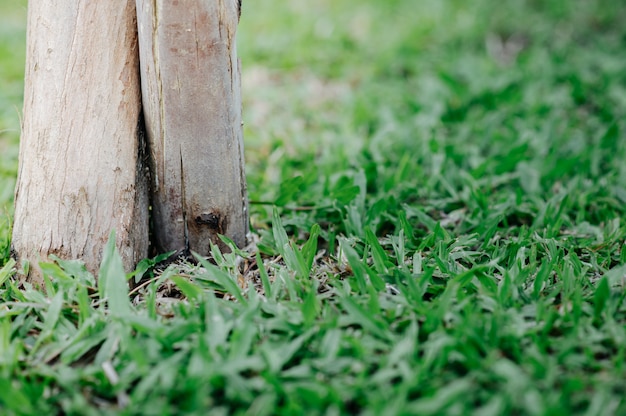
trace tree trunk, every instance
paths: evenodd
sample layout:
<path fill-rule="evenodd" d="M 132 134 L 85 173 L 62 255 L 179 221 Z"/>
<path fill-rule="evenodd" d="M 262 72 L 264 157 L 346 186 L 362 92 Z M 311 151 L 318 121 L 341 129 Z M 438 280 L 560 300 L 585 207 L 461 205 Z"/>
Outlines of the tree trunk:
<path fill-rule="evenodd" d="M 36 263 L 52 254 L 65 258 L 81 258 L 93 273 L 100 263 L 102 250 L 112 229 L 117 230 L 117 242 L 126 268 L 131 269 L 137 261 L 147 255 L 148 241 L 147 184 L 139 155 L 140 89 L 134 1 L 91 1 L 40 0 L 29 2 L 23 128 L 20 146 L 20 165 L 16 190 L 15 213 L 12 243 L 15 257 L 31 261 L 31 280 L 40 284 L 42 275 Z"/>
<path fill-rule="evenodd" d="M 240 246 L 245 244 L 248 225 L 242 138 L 240 77 L 235 40 L 240 2 L 236 0 L 137 0 L 137 7 L 143 101 L 152 167 L 152 195 L 153 239 L 159 251 L 177 250 L 187 253 L 192 250 L 204 255 L 210 251 L 210 242 L 221 244 L 216 235 L 221 234 L 229 236 Z"/>

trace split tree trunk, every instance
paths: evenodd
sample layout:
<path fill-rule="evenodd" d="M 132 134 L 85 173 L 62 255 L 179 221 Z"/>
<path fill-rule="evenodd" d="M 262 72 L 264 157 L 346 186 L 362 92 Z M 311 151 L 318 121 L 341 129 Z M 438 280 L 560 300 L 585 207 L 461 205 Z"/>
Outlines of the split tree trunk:
<path fill-rule="evenodd" d="M 237 0 L 137 0 L 137 7 L 143 101 L 153 173 L 152 182 L 153 238 L 159 251 L 174 250 L 187 253 L 191 250 L 204 255 L 209 253 L 211 242 L 221 245 L 217 234 L 228 235 L 238 246 L 245 245 L 248 224 L 242 138 L 240 76 L 235 40 L 240 4 Z"/>
<path fill-rule="evenodd" d="M 84 260 L 89 270 L 95 273 L 101 261 L 102 252 L 111 230 L 116 230 L 118 247 L 127 271 L 148 254 L 150 200 L 152 200 L 153 243 L 158 251 L 197 252 L 206 256 L 210 251 L 210 241 L 222 246 L 217 234 L 225 234 L 241 247 L 246 241 L 248 221 L 243 156 L 240 79 L 235 43 L 240 0 L 135 0 L 104 1 L 68 2 L 61 0 L 41 0 L 29 2 L 24 114 L 13 233 L 13 255 L 19 260 L 31 261 L 30 281 L 41 283 L 41 271 L 36 264 L 50 255 Z M 144 130 L 148 137 L 149 158 L 142 154 Z M 140 115 L 143 92 L 145 127 Z M 151 167 L 143 165 L 148 158 Z"/>
<path fill-rule="evenodd" d="M 141 107 L 134 0 L 69 2 L 64 0 L 40 0 L 29 2 L 23 128 L 20 146 L 20 165 L 16 190 L 15 213 L 12 243 L 15 257 L 31 262 L 31 281 L 41 283 L 41 274 L 37 264 L 51 253 L 63 258 L 82 259 L 93 273 L 100 263 L 102 250 L 112 229 L 116 229 L 118 246 L 127 269 L 131 269 L 137 261 L 147 255 L 148 241 L 148 192 L 138 154 L 139 145 L 138 128 Z"/>

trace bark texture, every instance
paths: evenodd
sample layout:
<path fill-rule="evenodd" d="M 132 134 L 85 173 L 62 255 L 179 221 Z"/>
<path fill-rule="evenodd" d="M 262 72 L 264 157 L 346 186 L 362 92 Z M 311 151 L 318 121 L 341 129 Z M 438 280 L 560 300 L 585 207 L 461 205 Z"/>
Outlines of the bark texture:
<path fill-rule="evenodd" d="M 53 254 L 63 258 L 81 258 L 93 273 L 100 264 L 102 250 L 112 229 L 116 229 L 118 245 L 126 268 L 131 270 L 138 260 L 147 256 L 148 236 L 147 183 L 138 153 L 141 104 L 134 0 L 124 1 L 90 1 L 41 0 L 29 2 L 23 124 L 12 244 L 15 257 L 31 261 L 31 281 L 42 282 L 37 262 Z"/>
<path fill-rule="evenodd" d="M 240 79 L 235 40 L 240 4 L 235 0 L 137 0 L 137 7 L 143 100 L 152 169 L 152 195 L 153 239 L 159 251 L 195 251 L 204 255 L 208 254 L 211 241 L 219 244 L 218 234 L 228 235 L 240 246 L 245 244 L 248 227 L 248 221 L 243 156 Z"/>

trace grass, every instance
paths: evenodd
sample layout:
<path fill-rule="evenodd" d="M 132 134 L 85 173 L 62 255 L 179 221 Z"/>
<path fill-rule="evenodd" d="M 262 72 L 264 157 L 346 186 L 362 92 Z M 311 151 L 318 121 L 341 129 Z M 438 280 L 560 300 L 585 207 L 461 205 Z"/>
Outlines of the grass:
<path fill-rule="evenodd" d="M 172 265 L 164 270 L 149 270 L 150 282 L 128 296 L 123 270 L 113 247 L 108 247 L 98 285 L 78 262 L 58 260 L 47 266 L 47 295 L 10 280 L 17 266 L 7 258 L 12 191 L 15 180 L 24 35 L 23 12 L 15 3 L 0 5 L 0 64 L 3 89 L 0 96 L 0 200 L 6 220 L 0 222 L 0 408 L 3 414 L 257 414 L 350 414 L 601 415 L 626 413 L 626 310 L 624 284 L 626 277 L 626 122 L 626 8 L 612 0 L 495 1 L 415 0 L 287 2 L 269 0 L 244 4 L 238 45 L 243 63 L 246 153 L 255 245 L 233 254 L 214 253 L 215 266 L 201 259 L 198 265 Z"/>
<path fill-rule="evenodd" d="M 17 169 L 18 151 L 17 141 L 19 136 L 20 126 L 19 114 L 23 97 L 23 82 L 25 51 L 25 35 L 26 1 L 0 2 L 0 147 L 0 265 L 4 264 L 9 254 L 10 226 L 11 222 L 13 194 Z"/>

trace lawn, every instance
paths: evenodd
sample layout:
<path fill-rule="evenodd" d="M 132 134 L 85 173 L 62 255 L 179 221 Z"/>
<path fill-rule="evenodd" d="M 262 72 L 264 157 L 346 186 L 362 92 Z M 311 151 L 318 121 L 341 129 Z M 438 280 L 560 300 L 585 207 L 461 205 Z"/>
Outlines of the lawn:
<path fill-rule="evenodd" d="M 214 249 L 212 261 L 147 268 L 148 282 L 128 295 L 124 271 L 113 247 L 107 248 L 98 283 L 77 261 L 57 260 L 45 266 L 48 277 L 46 294 L 10 279 L 21 266 L 8 259 L 11 207 L 16 174 L 24 53 L 25 0 L 0 3 L 0 414 L 164 415 L 171 414 L 599 415 L 626 414 L 626 8 L 616 0 L 345 0 L 244 2 L 239 37 L 243 76 L 246 158 L 254 245 L 225 255 Z"/>

